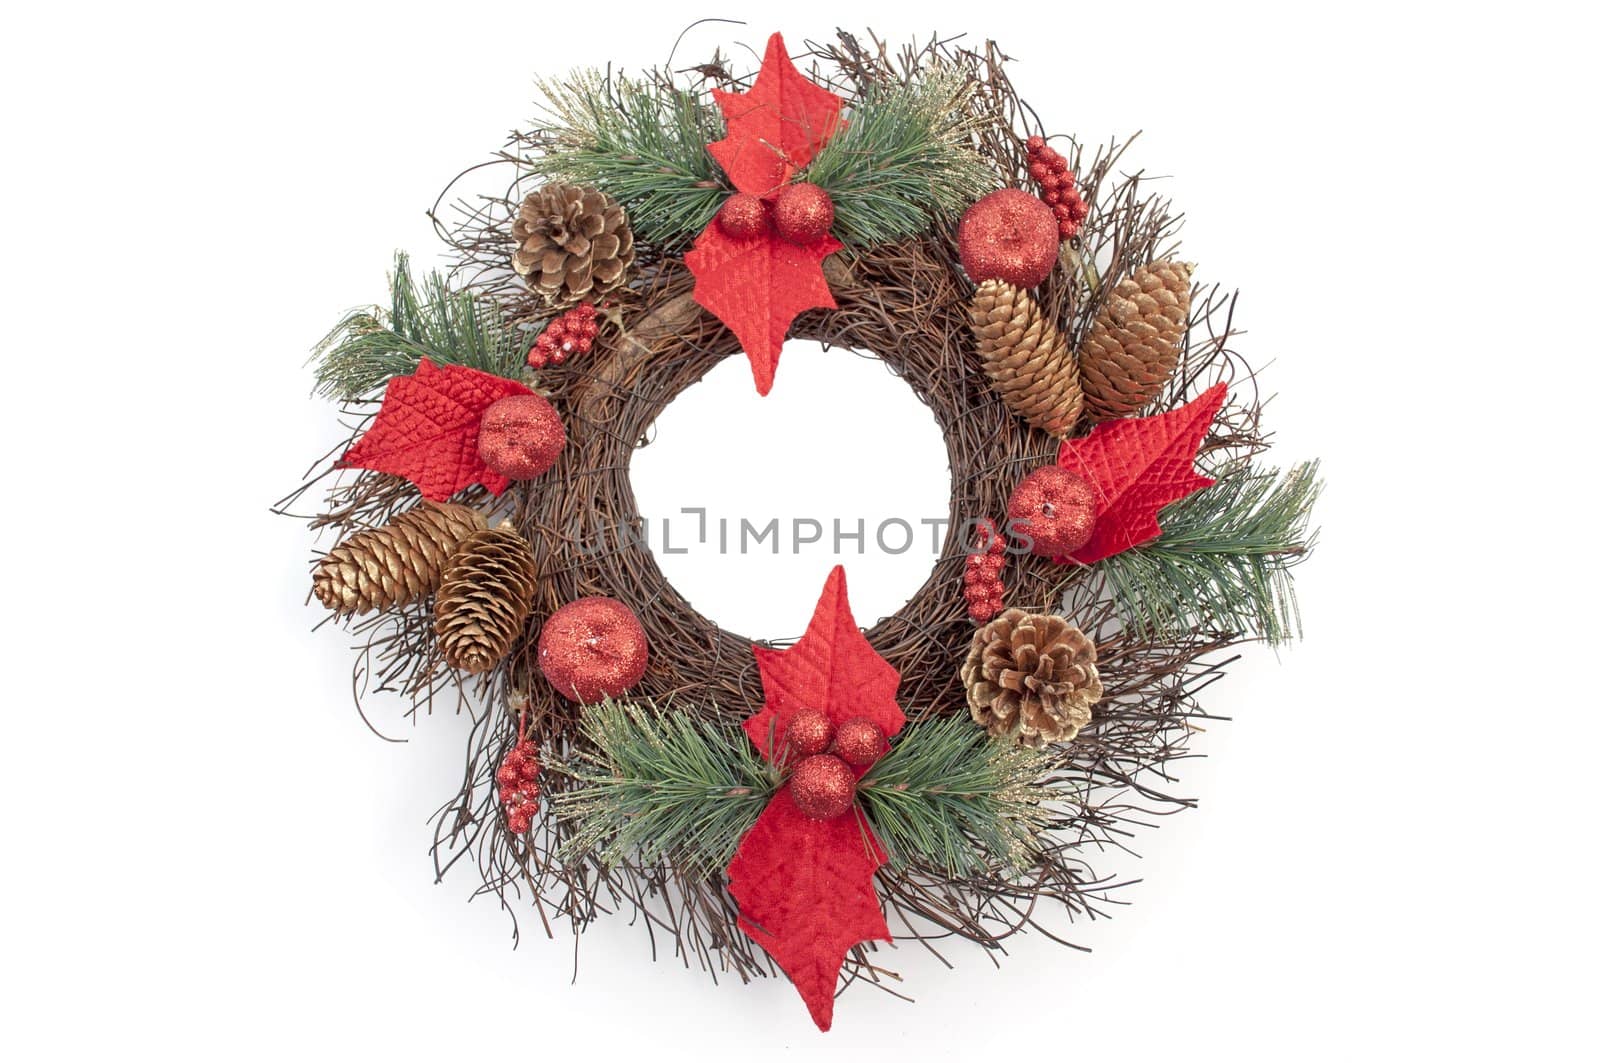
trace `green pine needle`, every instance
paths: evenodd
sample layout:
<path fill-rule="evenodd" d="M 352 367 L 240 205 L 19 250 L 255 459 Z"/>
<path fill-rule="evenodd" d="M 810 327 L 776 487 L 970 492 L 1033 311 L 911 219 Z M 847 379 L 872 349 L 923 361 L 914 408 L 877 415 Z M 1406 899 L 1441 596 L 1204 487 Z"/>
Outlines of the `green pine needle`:
<path fill-rule="evenodd" d="M 972 148 L 972 135 L 977 119 L 970 104 L 971 83 L 960 71 L 936 69 L 908 84 L 875 88 L 847 114 L 848 124 L 822 148 L 801 177 L 827 190 L 835 207 L 835 231 L 845 242 L 861 246 L 881 244 L 926 231 L 934 220 L 955 215 L 998 183 L 992 167 Z"/>
<path fill-rule="evenodd" d="M 543 80 L 538 84 L 547 101 L 547 122 L 540 138 L 544 152 L 525 161 L 534 176 L 596 186 L 623 203 L 635 236 L 658 245 L 670 245 L 703 230 L 730 191 L 720 169 L 705 147 L 724 135 L 721 114 L 703 94 L 686 91 L 654 80 L 640 81 L 590 70 L 577 72 L 562 80 Z"/>
<path fill-rule="evenodd" d="M 1035 783 L 1046 768 L 1046 753 L 992 739 L 963 715 L 914 725 L 906 730 L 884 758 L 863 779 L 858 792 L 867 817 L 898 866 L 913 858 L 944 868 L 951 876 L 1025 867 L 1037 850 L 1038 838 L 1048 821 L 1047 791 Z"/>
<path fill-rule="evenodd" d="M 424 356 L 437 364 L 463 365 L 501 376 L 515 377 L 521 368 L 523 351 L 515 331 L 503 327 L 495 311 L 469 292 L 451 291 L 443 276 L 433 271 L 419 284 L 413 277 L 407 256 L 398 253 L 390 279 L 391 303 L 387 312 L 375 307 L 351 312 L 313 349 L 318 393 L 337 400 L 353 401 L 370 396 L 393 377 L 413 373 Z"/>
<path fill-rule="evenodd" d="M 1126 610 L 1130 626 L 1144 637 L 1161 637 L 1184 633 L 1198 627 L 1252 634 L 1275 644 L 1300 635 L 1300 622 L 1290 571 L 1308 556 L 1315 544 L 1315 531 L 1308 531 L 1311 510 L 1321 489 L 1316 461 L 1296 466 L 1283 475 L 1276 469 L 1256 470 L 1241 464 L 1222 470 L 1215 485 L 1167 507 L 1160 516 L 1162 534 L 1153 542 L 1110 557 L 1097 566 Z"/>
<path fill-rule="evenodd" d="M 741 730 L 704 721 L 688 714 L 610 700 L 585 709 L 581 726 L 584 736 L 597 747 L 555 767 L 579 784 L 553 797 L 555 814 L 574 820 L 578 830 L 562 849 L 562 859 L 577 860 L 596 855 L 611 866 L 630 856 L 651 864 L 667 856 L 703 875 L 723 869 L 777 788 L 779 782 Z"/>

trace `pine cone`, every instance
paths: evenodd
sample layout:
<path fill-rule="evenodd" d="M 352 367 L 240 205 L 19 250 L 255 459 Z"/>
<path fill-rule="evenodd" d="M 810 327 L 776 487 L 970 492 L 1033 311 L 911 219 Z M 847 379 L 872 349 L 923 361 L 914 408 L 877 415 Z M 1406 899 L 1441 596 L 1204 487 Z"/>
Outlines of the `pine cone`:
<path fill-rule="evenodd" d="M 1037 748 L 1049 742 L 1071 741 L 1091 719 L 1091 706 L 1101 698 L 1103 689 L 1095 663 L 1095 644 L 1082 632 L 1059 616 L 1026 613 L 1018 609 L 1009 609 L 976 632 L 961 673 L 972 718 L 993 737 L 1014 736 L 1020 743 Z"/>
<path fill-rule="evenodd" d="M 506 655 L 522 632 L 531 610 L 536 580 L 536 559 L 524 538 L 504 524 L 501 528 L 478 531 L 463 540 L 445 569 L 435 602 L 435 630 L 444 658 L 451 667 L 474 674 L 486 671 Z"/>
<path fill-rule="evenodd" d="M 1079 351 L 1080 378 L 1089 415 L 1097 422 L 1138 414 L 1153 399 L 1175 370 L 1189 319 L 1191 265 L 1162 261 L 1141 267 L 1118 284 L 1101 309 Z"/>
<path fill-rule="evenodd" d="M 563 306 L 621 286 L 634 259 L 633 237 L 623 208 L 616 200 L 594 188 L 553 182 L 525 197 L 511 230 L 518 244 L 512 260 L 514 270 L 550 303 Z"/>
<path fill-rule="evenodd" d="M 319 563 L 313 575 L 313 593 L 322 604 L 343 616 L 406 605 L 436 591 L 448 559 L 463 538 L 487 526 L 481 513 L 464 506 L 424 502 L 381 527 L 358 532 L 335 546 Z"/>
<path fill-rule="evenodd" d="M 1030 294 L 1006 282 L 992 279 L 980 284 L 971 301 L 971 324 L 988 377 L 1007 405 L 1028 423 L 1060 438 L 1068 434 L 1078 420 L 1084 399 L 1079 387 L 1077 364 L 1066 343 Z"/>

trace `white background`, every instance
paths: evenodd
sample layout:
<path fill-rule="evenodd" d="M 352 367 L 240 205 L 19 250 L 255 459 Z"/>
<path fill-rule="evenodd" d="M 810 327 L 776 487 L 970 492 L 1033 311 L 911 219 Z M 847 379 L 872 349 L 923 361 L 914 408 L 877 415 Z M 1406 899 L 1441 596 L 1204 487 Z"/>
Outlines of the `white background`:
<path fill-rule="evenodd" d="M 839 1002 L 835 1032 L 818 1036 L 788 985 L 723 986 L 648 953 L 642 930 L 613 919 L 586 937 L 575 985 L 571 939 L 529 933 L 515 952 L 493 903 L 466 904 L 471 869 L 434 886 L 425 819 L 454 788 L 466 721 L 375 716 L 403 745 L 374 739 L 349 704 L 347 646 L 303 604 L 309 534 L 265 510 L 336 435 L 332 409 L 308 398 L 307 348 L 349 306 L 376 300 L 394 248 L 434 260 L 425 209 L 448 176 L 484 156 L 531 113 L 531 76 L 582 64 L 659 62 L 688 21 L 752 8 L 506 4 L 36 5 L 9 11 L 4 34 L 4 310 L 8 680 L 0 758 L 7 840 L 0 917 L 0 1046 L 10 1058 L 729 1058 L 1230 1059 L 1593 1058 L 1593 559 L 1594 30 L 1580 5 L 887 4 L 867 2 L 691 34 L 679 56 L 698 62 L 718 40 L 819 37 L 840 19 L 899 39 L 932 29 L 995 36 L 1015 55 L 1018 86 L 1054 127 L 1094 142 L 1144 129 L 1136 156 L 1189 215 L 1184 248 L 1207 276 L 1241 288 L 1246 352 L 1267 362 L 1279 458 L 1325 457 L 1322 548 L 1300 580 L 1309 638 L 1279 658 L 1258 651 L 1209 700 L 1235 721 L 1204 734 L 1183 786 L 1202 800 L 1107 869 L 1142 878 L 1129 909 L 1077 933 L 1092 955 L 1024 939 L 997 970 L 972 950 L 949 972 L 912 948 L 889 954 L 916 1006 L 858 987 Z M 785 466 L 800 491 L 821 499 L 851 448 L 927 417 L 901 393 L 881 420 L 749 441 L 772 455 L 815 446 L 818 459 Z M 750 585 L 683 572 L 711 616 L 804 617 L 823 572 L 779 559 L 761 590 L 772 609 L 747 614 Z M 639 486 L 643 498 L 703 490 L 666 463 Z M 785 358 L 778 393 L 827 384 Z M 920 437 L 895 459 L 939 479 Z M 754 390 L 727 386 L 728 417 L 748 418 Z M 917 580 L 874 590 L 893 608 Z"/>

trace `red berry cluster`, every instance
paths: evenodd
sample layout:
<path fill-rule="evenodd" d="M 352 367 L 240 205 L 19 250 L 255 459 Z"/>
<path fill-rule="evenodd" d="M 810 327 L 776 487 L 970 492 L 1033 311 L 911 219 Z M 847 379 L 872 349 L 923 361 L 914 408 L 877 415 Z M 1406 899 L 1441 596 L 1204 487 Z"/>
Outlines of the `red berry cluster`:
<path fill-rule="evenodd" d="M 1028 171 L 1041 190 L 1041 198 L 1049 205 L 1057 220 L 1060 234 L 1063 239 L 1069 239 L 1077 234 L 1089 211 L 1088 206 L 1076 188 L 1075 178 L 1062 155 L 1046 143 L 1042 137 L 1036 135 L 1028 138 L 1026 145 L 1029 162 Z"/>
<path fill-rule="evenodd" d="M 1006 561 L 1007 542 L 990 520 L 982 520 L 978 526 L 975 550 L 967 556 L 963 578 L 964 594 L 970 618 L 984 624 L 998 614 L 1003 607 L 1004 588 L 1001 577 Z"/>
<path fill-rule="evenodd" d="M 549 365 L 562 365 L 570 354 L 588 354 L 598 331 L 595 306 L 585 302 L 553 320 L 538 337 L 527 358 L 528 365 L 536 369 L 542 369 Z"/>
<path fill-rule="evenodd" d="M 505 757 L 496 774 L 500 801 L 506 810 L 508 825 L 513 834 L 521 834 L 528 831 L 539 808 L 540 787 L 537 781 L 540 770 L 538 758 L 539 748 L 532 740 L 522 739 Z"/>

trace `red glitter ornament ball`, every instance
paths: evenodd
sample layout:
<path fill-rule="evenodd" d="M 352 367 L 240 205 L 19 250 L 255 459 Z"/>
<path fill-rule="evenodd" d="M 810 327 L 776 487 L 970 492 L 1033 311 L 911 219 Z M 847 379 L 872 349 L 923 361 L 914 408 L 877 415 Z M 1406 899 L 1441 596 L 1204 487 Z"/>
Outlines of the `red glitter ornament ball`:
<path fill-rule="evenodd" d="M 1015 531 L 1033 538 L 1032 553 L 1052 558 L 1066 557 L 1086 544 L 1092 535 L 1096 518 L 1094 488 L 1083 476 L 1052 464 L 1039 469 L 1025 477 L 1012 494 L 1008 507 L 1008 516 Z"/>
<path fill-rule="evenodd" d="M 978 200 L 964 213 L 959 226 L 959 246 L 962 265 L 975 283 L 996 278 L 1024 288 L 1038 286 L 1049 274 L 1059 254 L 1060 238 L 1056 217 L 1043 201 L 1019 189 L 1001 189 Z"/>
<path fill-rule="evenodd" d="M 718 212 L 717 219 L 722 228 L 728 235 L 737 239 L 750 239 L 764 235 L 769 229 L 771 222 L 767 205 L 760 197 L 745 193 L 734 193 Z"/>
<path fill-rule="evenodd" d="M 869 768 L 888 751 L 889 745 L 887 737 L 881 727 L 865 717 L 856 717 L 839 724 L 831 751 L 854 768 Z"/>
<path fill-rule="evenodd" d="M 796 765 L 789 782 L 791 793 L 796 805 L 805 816 L 817 820 L 831 820 L 843 815 L 852 807 L 855 796 L 855 776 L 850 766 L 838 757 L 827 753 L 805 758 Z"/>
<path fill-rule="evenodd" d="M 554 407 L 543 397 L 532 393 L 507 396 L 491 404 L 483 415 L 478 436 L 478 453 L 486 465 L 495 472 L 512 480 L 529 480 L 541 475 L 555 463 L 566 443 L 565 427 Z"/>
<path fill-rule="evenodd" d="M 834 222 L 834 209 L 831 199 L 825 191 L 817 185 L 803 182 L 786 186 L 778 194 L 773 211 L 775 229 L 779 235 L 790 242 L 802 245 L 814 244 L 827 236 Z"/>
<path fill-rule="evenodd" d="M 622 694 L 642 678 L 648 662 L 648 644 L 645 632 L 636 615 L 624 603 L 605 597 L 587 597 L 570 603 L 557 610 L 545 623 L 538 642 L 538 660 L 541 673 L 560 694 L 573 701 L 591 703 Z"/>
<path fill-rule="evenodd" d="M 790 757 L 795 760 L 825 752 L 834 736 L 834 729 L 830 719 L 825 713 L 814 709 L 801 709 L 792 715 L 784 733 L 784 741 Z"/>
<path fill-rule="evenodd" d="M 540 771 L 538 745 L 531 740 L 523 739 L 509 751 L 496 772 L 499 799 L 506 812 L 508 828 L 515 834 L 527 833 L 539 808 L 540 787 L 537 781 Z"/>

